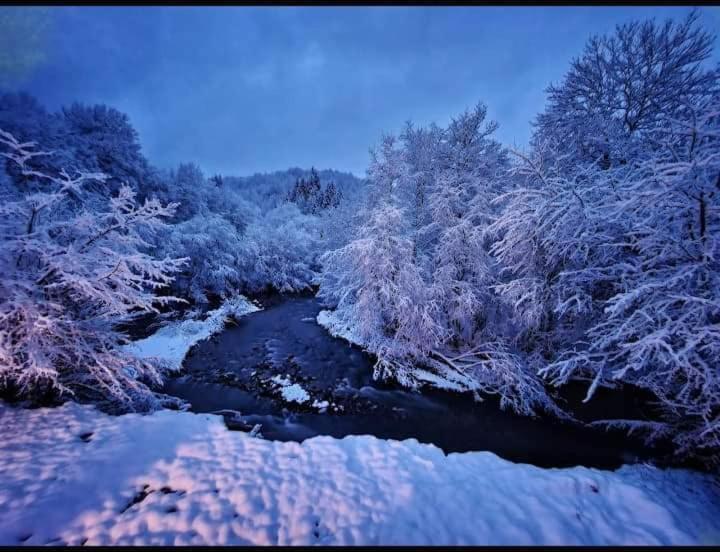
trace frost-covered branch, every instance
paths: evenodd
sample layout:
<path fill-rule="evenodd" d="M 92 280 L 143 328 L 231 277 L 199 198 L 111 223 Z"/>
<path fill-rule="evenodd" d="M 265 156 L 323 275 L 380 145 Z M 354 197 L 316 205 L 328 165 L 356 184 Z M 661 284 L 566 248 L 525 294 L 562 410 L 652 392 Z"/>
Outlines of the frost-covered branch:
<path fill-rule="evenodd" d="M 65 170 L 56 176 L 24 169 L 26 161 L 40 154 L 31 142 L 21 143 L 6 131 L 0 131 L 0 143 L 5 149 L 3 156 L 23 168 L 23 172 L 45 180 L 46 191 L 6 197 L 0 209 L 0 265 L 3 275 L 0 287 L 0 386 L 19 395 L 37 398 L 44 392 L 110 402 L 115 408 L 147 410 L 162 402 L 146 385 L 160 383 L 160 373 L 156 366 L 123 353 L 120 347 L 127 339 L 114 328 L 142 312 L 158 312 L 159 306 L 177 302 L 173 296 L 157 296 L 154 292 L 168 285 L 185 260 L 168 258 L 158 260 L 148 253 L 149 245 L 142 236 L 164 226 L 162 219 L 171 217 L 175 208 L 150 199 L 138 205 L 135 200 L 135 191 L 123 185 L 104 212 L 85 208 L 75 212 L 63 208 L 73 194 L 79 195 L 85 183 L 105 180 L 105 175 L 80 172 L 72 178 Z"/>

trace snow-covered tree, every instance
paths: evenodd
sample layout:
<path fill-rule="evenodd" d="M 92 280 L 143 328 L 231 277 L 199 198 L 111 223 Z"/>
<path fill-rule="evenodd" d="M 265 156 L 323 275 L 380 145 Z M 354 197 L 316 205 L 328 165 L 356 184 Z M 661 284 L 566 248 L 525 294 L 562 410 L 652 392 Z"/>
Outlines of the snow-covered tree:
<path fill-rule="evenodd" d="M 240 271 L 242 275 L 245 291 L 256 292 L 271 288 L 283 292 L 292 292 L 310 288 L 316 275 L 317 267 L 317 258 L 321 241 L 320 230 L 321 219 L 315 216 L 301 213 L 297 206 L 291 203 L 285 203 L 264 213 L 260 211 L 247 225 L 239 252 Z"/>
<path fill-rule="evenodd" d="M 200 167 L 193 163 L 181 163 L 177 168 L 162 175 L 161 179 L 161 187 L 154 192 L 162 201 L 175 202 L 179 204 L 174 216 L 174 220 L 179 222 L 188 220 L 197 215 L 204 216 L 208 214 L 208 203 L 213 195 L 219 191 L 208 183 Z"/>
<path fill-rule="evenodd" d="M 158 240 L 158 253 L 184 257 L 190 259 L 172 283 L 173 292 L 180 296 L 189 298 L 198 303 L 207 303 L 211 297 L 227 298 L 239 292 L 248 277 L 240 271 L 240 258 L 243 253 L 244 244 L 242 236 L 236 227 L 223 217 L 214 213 L 202 215 L 198 214 L 188 220 L 171 226 Z"/>
<path fill-rule="evenodd" d="M 624 220 L 606 220 L 606 208 L 617 197 L 618 173 L 604 170 L 597 163 L 568 173 L 559 153 L 552 143 L 542 143 L 530 154 L 515 152 L 517 160 L 510 172 L 520 178 L 520 186 L 496 197 L 493 202 L 502 207 L 502 211 L 488 228 L 488 234 L 493 237 L 492 253 L 501 265 L 500 278 L 494 288 L 515 313 L 524 335 L 519 336 L 532 342 L 523 345 L 542 348 L 550 355 L 581 318 L 594 316 L 601 307 L 596 301 L 605 299 L 615 277 L 599 270 L 618 252 L 611 247 L 626 225 Z"/>
<path fill-rule="evenodd" d="M 106 188 L 113 193 L 124 183 L 132 186 L 138 191 L 145 191 L 146 184 L 145 179 L 150 177 L 148 162 L 142 154 L 137 131 L 132 125 L 127 115 L 115 109 L 102 104 L 90 106 L 74 103 L 69 107 L 63 108 L 61 113 L 66 131 L 63 136 L 63 147 L 73 151 L 74 166 L 65 168 L 76 170 L 81 167 L 86 170 L 98 171 L 110 175 L 106 181 Z"/>
<path fill-rule="evenodd" d="M 412 374 L 415 362 L 425 356 L 441 338 L 442 329 L 434 320 L 434 304 L 418 268 L 413 262 L 413 243 L 399 232 L 406 223 L 402 211 L 393 205 L 385 205 L 373 210 L 366 224 L 361 227 L 358 237 L 343 248 L 326 253 L 322 258 L 325 269 L 320 278 L 321 284 L 320 296 L 336 306 L 336 316 L 340 323 L 352 328 L 367 349 L 377 356 L 376 377 L 392 377 L 405 384 L 414 385 Z"/>
<path fill-rule="evenodd" d="M 126 114 L 104 105 L 87 106 L 76 103 L 56 113 L 47 112 L 33 97 L 23 93 L 0 94 L 0 126 L 23 142 L 33 140 L 43 144 L 44 149 L 52 151 L 52 155 L 35 157 L 27 161 L 27 167 L 51 176 L 59 176 L 63 169 L 70 172 L 84 171 L 101 172 L 110 176 L 103 182 L 87 182 L 84 188 L 84 204 L 95 200 L 101 206 L 108 194 L 116 193 L 124 183 L 137 190 L 140 201 L 150 196 L 158 184 L 155 172 L 142 154 L 137 133 Z M 14 164 L 8 164 L 7 169 L 18 186 L 25 191 L 42 188 L 48 182 L 44 179 L 21 173 Z"/>
<path fill-rule="evenodd" d="M 417 127 L 408 121 L 400 136 L 402 148 L 402 166 L 396 193 L 405 207 L 410 223 L 410 238 L 413 243 L 415 263 L 429 269 L 432 236 L 426 231 L 431 220 L 430 207 L 428 201 L 429 195 L 432 191 L 439 169 L 438 156 L 445 131 L 433 123 L 428 127 Z M 386 158 L 388 162 L 397 162 L 391 156 Z"/>
<path fill-rule="evenodd" d="M 320 177 L 317 171 L 312 166 L 309 178 L 300 177 L 296 180 L 295 184 L 286 197 L 287 201 L 297 204 L 302 213 L 309 214 L 318 214 L 327 209 L 337 207 L 341 200 L 342 194 L 332 181 L 323 186 Z"/>
<path fill-rule="evenodd" d="M 44 394 L 102 401 L 110 407 L 133 410 L 147 410 L 160 404 L 162 399 L 145 385 L 161 383 L 161 373 L 156 365 L 130 356 L 120 348 L 127 338 L 115 328 L 142 312 L 157 312 L 158 307 L 176 301 L 174 297 L 156 295 L 156 291 L 167 286 L 185 259 L 157 259 L 145 252 L 149 245 L 139 234 L 162 227 L 164 218 L 171 217 L 176 205 L 163 205 L 153 199 L 137 204 L 133 189 L 123 185 L 102 211 L 82 209 L 69 216 L 63 206 L 73 196 L 80 196 L 87 182 L 103 182 L 108 178 L 104 174 L 79 172 L 71 175 L 63 171 L 57 176 L 45 174 L 28 166 L 28 161 L 45 154 L 37 150 L 33 142 L 20 142 L 11 134 L 0 130 L 0 155 L 18 166 L 23 175 L 46 181 L 45 191 L 17 194 L 8 189 L 1 190 L 3 201 L 0 207 L 0 338 L 0 387 L 20 397 L 37 398 Z"/>
<path fill-rule="evenodd" d="M 0 94 L 0 127 L 22 142 L 33 140 L 43 144 L 44 148 L 52 151 L 53 155 L 36 156 L 26 161 L 26 167 L 31 168 L 39 172 L 56 175 L 61 167 L 74 165 L 72 152 L 63 144 L 63 135 L 67 131 L 62 118 L 46 110 L 35 97 L 23 92 Z M 48 182 L 44 179 L 38 179 L 30 175 L 24 175 L 17 165 L 4 159 L 5 170 L 17 187 L 25 193 L 42 189 Z"/>
<path fill-rule="evenodd" d="M 487 108 L 480 103 L 471 111 L 466 111 L 451 122 L 435 155 L 435 178 L 430 186 L 427 200 L 430 219 L 423 231 L 423 235 L 433 237 L 431 257 L 433 283 L 443 319 L 442 323 L 456 344 L 472 344 L 478 329 L 483 325 L 494 302 L 491 286 L 494 282 L 493 263 L 485 247 L 485 231 L 491 219 L 491 204 L 506 170 L 506 156 L 499 143 L 490 137 L 497 127 L 495 122 L 485 123 Z"/>
<path fill-rule="evenodd" d="M 669 119 L 652 133 L 657 148 L 653 156 L 640 162 L 631 177 L 623 182 L 618 199 L 606 207 L 606 217 L 624 222 L 628 227 L 621 239 L 611 245 L 616 251 L 603 270 L 619 279 L 614 294 L 607 300 L 603 315 L 588 331 L 587 339 L 543 371 L 558 383 L 566 382 L 577 370 L 589 371 L 596 377 L 588 393 L 589 400 L 597 384 L 607 380 L 629 382 L 649 390 L 658 398 L 667 415 L 667 425 L 650 425 L 654 432 L 671 436 L 678 446 L 678 454 L 717 455 L 720 448 L 720 375 L 717 362 L 720 352 L 720 102 L 716 99 L 702 106 L 688 106 L 688 116 L 683 120 Z"/>
<path fill-rule="evenodd" d="M 582 55 L 574 60 L 562 83 L 548 87 L 548 105 L 536 122 L 541 141 L 553 138 L 560 148 L 577 162 L 590 163 L 600 162 L 604 167 L 627 163 L 634 154 L 632 150 L 643 146 L 642 134 L 656 126 L 663 116 L 675 116 L 684 105 L 699 105 L 717 90 L 717 69 L 709 69 L 705 64 L 712 51 L 714 37 L 699 25 L 699 12 L 693 11 L 681 23 L 669 19 L 660 24 L 653 20 L 637 21 L 617 26 L 613 35 L 591 37 Z"/>
<path fill-rule="evenodd" d="M 179 222 L 153 240 L 162 254 L 190 257 L 191 261 L 171 285 L 173 293 L 200 303 L 238 293 L 257 293 L 271 288 L 287 292 L 311 288 L 318 269 L 318 255 L 329 246 L 339 247 L 348 242 L 358 215 L 357 208 L 364 196 L 362 182 L 347 173 L 294 169 L 249 177 L 223 177 L 222 184 L 206 179 L 197 164 L 187 163 L 172 171 L 162 173 L 154 195 L 163 201 L 180 202 L 182 206 L 174 218 Z M 309 194 L 306 203 L 298 185 L 306 180 L 317 182 L 317 193 Z M 332 180 L 323 186 L 323 181 Z"/>
<path fill-rule="evenodd" d="M 575 61 L 562 86 L 550 88 L 549 108 L 539 117 L 531 153 L 520 155 L 513 172 L 522 179 L 520 186 L 495 199 L 503 211 L 488 230 L 496 237 L 491 250 L 503 268 L 496 290 L 512 308 L 520 325 L 519 346 L 537 358 L 540 374 L 556 385 L 583 379 L 590 383 L 585 401 L 591 400 L 598 386 L 629 384 L 651 391 L 664 411 L 664 421 L 617 420 L 610 425 L 647 430 L 649 438 L 666 437 L 675 441 L 677 453 L 718 460 L 718 326 L 717 238 L 716 231 L 720 183 L 718 117 L 719 73 L 704 66 L 714 37 L 699 28 L 695 12 L 682 23 L 633 23 L 619 27 L 614 36 L 591 39 L 582 58 Z"/>
<path fill-rule="evenodd" d="M 481 103 L 452 121 L 448 128 L 417 128 L 408 122 L 399 140 L 388 134 L 374 151 L 368 173 L 373 190 L 355 239 L 346 246 L 324 254 L 319 295 L 335 308 L 331 324 L 346 328 L 376 358 L 376 377 L 391 377 L 412 388 L 427 383 L 475 393 L 479 401 L 482 395 L 499 395 L 501 407 L 532 415 L 543 409 L 562 414 L 546 393 L 531 363 L 518 354 L 504 334 L 505 327 L 491 328 L 487 319 L 500 319 L 503 306 L 493 291 L 496 264 L 488 252 L 485 233 L 495 211 L 491 201 L 503 186 L 508 160 L 501 145 L 491 138 L 497 124 L 486 122 L 486 108 Z"/>

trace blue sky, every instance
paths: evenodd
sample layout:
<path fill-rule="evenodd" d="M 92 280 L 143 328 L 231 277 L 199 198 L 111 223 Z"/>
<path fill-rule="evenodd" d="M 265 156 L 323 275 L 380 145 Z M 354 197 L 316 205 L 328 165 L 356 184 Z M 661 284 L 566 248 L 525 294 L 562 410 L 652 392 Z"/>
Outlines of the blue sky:
<path fill-rule="evenodd" d="M 389 7 L 52 7 L 44 42 L 45 60 L 12 86 L 29 91 L 52 109 L 76 100 L 88 103 L 107 103 L 129 114 L 140 135 L 145 154 L 157 166 L 167 166 L 195 160 L 207 173 L 242 174 L 286 168 L 290 166 L 333 168 L 363 174 L 369 158 L 368 150 L 384 131 L 396 131 L 405 120 L 446 124 L 452 116 L 482 100 L 488 105 L 490 116 L 499 122 L 498 139 L 507 144 L 525 145 L 530 133 L 530 121 L 545 103 L 544 87 L 561 79 L 572 57 L 578 55 L 590 34 L 610 32 L 616 24 L 643 17 L 684 17 L 689 7 L 439 7 L 417 8 Z M 720 8 L 701 8 L 702 22 L 710 30 L 720 29 Z M 713 58 L 720 59 L 717 44 Z"/>

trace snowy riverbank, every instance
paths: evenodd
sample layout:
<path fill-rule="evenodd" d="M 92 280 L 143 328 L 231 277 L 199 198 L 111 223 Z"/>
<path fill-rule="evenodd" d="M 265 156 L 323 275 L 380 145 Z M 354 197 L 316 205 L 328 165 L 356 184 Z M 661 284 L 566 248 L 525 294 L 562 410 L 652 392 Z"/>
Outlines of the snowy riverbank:
<path fill-rule="evenodd" d="M 0 544 L 455 544 L 720 544 L 720 488 L 717 478 L 684 470 L 661 470 L 646 466 L 626 466 L 614 472 L 582 468 L 546 469 L 507 462 L 488 452 L 443 455 L 439 449 L 413 441 L 385 441 L 369 436 L 311 438 L 303 443 L 266 441 L 226 430 L 220 416 L 167 411 L 146 415 L 106 416 L 92 408 L 71 403 L 55 409 L 15 409 L 0 402 Z"/>
<path fill-rule="evenodd" d="M 429 387 L 458 392 L 476 391 L 481 389 L 479 382 L 457 371 L 450 370 L 439 365 L 433 372 L 423 368 L 415 367 L 410 377 L 413 384 L 419 387 Z M 341 321 L 335 311 L 323 310 L 318 313 L 316 320 L 317 324 L 326 329 L 331 336 L 343 339 L 353 345 L 365 350 L 366 348 L 362 338 L 356 330 Z"/>
<path fill-rule="evenodd" d="M 225 302 L 217 309 L 207 312 L 202 320 L 191 318 L 169 323 L 147 338 L 132 342 L 126 346 L 126 350 L 140 358 L 151 358 L 160 359 L 168 370 L 173 371 L 179 370 L 188 351 L 198 342 L 208 338 L 223 329 L 227 317 L 238 317 L 261 310 L 242 295 Z"/>

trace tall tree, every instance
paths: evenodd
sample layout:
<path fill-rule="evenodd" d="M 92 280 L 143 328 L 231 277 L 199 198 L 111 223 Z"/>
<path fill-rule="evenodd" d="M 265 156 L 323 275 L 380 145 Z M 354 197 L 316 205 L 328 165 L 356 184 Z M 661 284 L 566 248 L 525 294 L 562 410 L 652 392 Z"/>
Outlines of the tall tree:
<path fill-rule="evenodd" d="M 605 167 L 628 162 L 634 148 L 641 148 L 646 144 L 640 135 L 655 128 L 662 117 L 674 117 L 688 106 L 699 105 L 718 90 L 717 69 L 708 69 L 705 63 L 711 53 L 714 37 L 699 25 L 699 13 L 693 10 L 682 23 L 668 20 L 661 24 L 653 20 L 620 24 L 612 35 L 591 37 L 582 55 L 572 61 L 571 67 L 561 84 L 548 86 L 548 106 L 537 119 L 536 130 L 541 139 L 553 138 L 571 158 L 587 162 L 601 162 Z"/>

